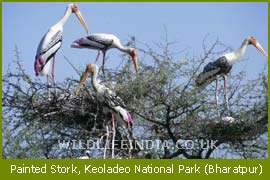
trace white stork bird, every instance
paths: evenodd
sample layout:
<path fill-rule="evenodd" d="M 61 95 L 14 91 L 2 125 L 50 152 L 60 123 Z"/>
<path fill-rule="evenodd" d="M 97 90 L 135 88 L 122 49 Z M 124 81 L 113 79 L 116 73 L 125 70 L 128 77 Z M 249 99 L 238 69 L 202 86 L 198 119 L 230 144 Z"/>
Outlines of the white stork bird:
<path fill-rule="evenodd" d="M 203 88 L 209 84 L 213 81 L 216 80 L 216 95 L 215 93 L 216 103 L 218 107 L 218 78 L 223 75 L 224 83 L 224 95 L 226 103 L 226 107 L 229 112 L 229 107 L 227 95 L 226 90 L 226 85 L 227 75 L 231 70 L 234 63 L 235 63 L 243 57 L 246 51 L 246 49 L 248 45 L 252 45 L 256 47 L 259 51 L 261 53 L 268 59 L 268 56 L 258 41 L 252 36 L 251 37 L 247 37 L 243 42 L 240 48 L 232 52 L 225 54 L 221 57 L 216 60 L 216 61 L 208 63 L 204 68 L 202 73 L 199 74 L 196 80 L 196 84 L 200 87 Z"/>
<path fill-rule="evenodd" d="M 91 49 L 98 50 L 98 52 L 95 63 L 97 63 L 100 53 L 101 50 L 103 54 L 103 57 L 102 70 L 104 74 L 104 67 L 105 61 L 106 51 L 112 48 L 116 48 L 125 53 L 129 54 L 132 58 L 134 65 L 136 73 L 138 72 L 138 65 L 137 52 L 135 48 L 126 47 L 122 45 L 119 39 L 119 38 L 112 34 L 97 33 L 91 34 L 89 36 L 78 39 L 74 41 L 71 45 L 71 47 L 76 48 L 86 48 Z"/>
<path fill-rule="evenodd" d="M 124 103 L 120 97 L 115 94 L 115 93 L 105 86 L 99 83 L 97 79 L 98 70 L 98 66 L 95 64 L 88 64 L 85 71 L 81 77 L 79 85 L 76 92 L 76 95 L 78 95 L 80 91 L 81 86 L 83 85 L 89 75 L 91 75 L 92 76 L 91 81 L 93 87 L 96 93 L 96 98 L 97 96 L 98 101 L 104 105 L 103 110 L 104 113 L 108 113 L 108 112 L 112 113 L 112 117 L 114 122 L 114 113 L 116 114 L 115 118 L 117 122 L 121 123 L 123 122 L 127 123 L 127 124 L 129 128 L 132 124 L 132 119 L 130 113 L 124 108 L 126 107 Z"/>
<path fill-rule="evenodd" d="M 79 9 L 78 5 L 72 3 L 67 6 L 64 16 L 60 19 L 61 20 L 54 25 L 53 25 L 43 37 L 40 42 L 38 46 L 35 58 L 34 67 L 34 71 L 35 69 L 36 76 L 41 75 L 46 75 L 47 77 L 47 82 L 49 86 L 49 80 L 51 79 L 55 86 L 54 73 L 55 55 L 61 46 L 62 42 L 62 39 L 63 27 L 66 22 L 72 13 L 75 13 L 79 20 L 81 22 L 85 29 L 88 34 L 88 29 L 87 25 L 84 20 Z M 50 92 L 48 89 L 48 91 L 50 97 Z M 51 74 L 50 76 L 50 72 L 51 70 Z"/>

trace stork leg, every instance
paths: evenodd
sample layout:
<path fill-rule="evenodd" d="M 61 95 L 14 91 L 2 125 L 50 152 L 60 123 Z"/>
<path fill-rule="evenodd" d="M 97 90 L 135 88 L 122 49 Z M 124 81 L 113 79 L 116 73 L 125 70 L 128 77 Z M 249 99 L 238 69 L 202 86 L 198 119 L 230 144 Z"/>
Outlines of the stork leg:
<path fill-rule="evenodd" d="M 226 107 L 227 111 L 230 111 L 228 100 L 227 93 L 227 89 L 226 85 L 227 83 L 227 76 L 225 75 L 223 76 L 224 82 L 224 99 L 225 97 Z"/>
<path fill-rule="evenodd" d="M 219 117 L 220 115 L 218 104 L 219 97 L 218 96 L 218 76 L 216 79 L 216 87 L 215 92 L 216 90 L 215 95 L 216 103 L 218 115 Z"/>
<path fill-rule="evenodd" d="M 114 158 L 114 150 L 115 146 L 114 148 L 115 144 L 115 137 L 116 133 L 115 124 L 115 117 L 113 112 L 112 115 L 112 122 L 113 128 L 112 126 L 113 130 L 112 143 L 112 158 Z"/>
<path fill-rule="evenodd" d="M 96 57 L 95 63 L 97 63 L 98 60 L 100 55 L 100 50 L 98 50 L 98 53 Z"/>
<path fill-rule="evenodd" d="M 50 99 L 50 79 L 48 74 L 47 77 L 47 86 L 48 96 L 49 101 Z"/>
<path fill-rule="evenodd" d="M 106 52 L 104 52 L 103 55 L 102 68 L 103 76 L 105 73 L 104 66 L 105 64 L 105 60 Z"/>
<path fill-rule="evenodd" d="M 56 97 L 56 84 L 54 74 L 55 60 L 55 54 L 53 57 L 52 67 L 52 71 L 51 74 L 54 88 L 54 93 Z"/>
<path fill-rule="evenodd" d="M 104 150 L 103 154 L 103 158 L 106 159 L 106 153 L 108 146 L 109 141 L 109 137 L 110 133 L 109 132 L 109 128 L 107 124 L 106 126 L 106 138 Z"/>
<path fill-rule="evenodd" d="M 131 127 L 133 123 L 132 120 L 131 116 L 128 112 L 127 117 L 128 115 L 128 122 L 127 120 L 128 128 L 130 128 Z"/>

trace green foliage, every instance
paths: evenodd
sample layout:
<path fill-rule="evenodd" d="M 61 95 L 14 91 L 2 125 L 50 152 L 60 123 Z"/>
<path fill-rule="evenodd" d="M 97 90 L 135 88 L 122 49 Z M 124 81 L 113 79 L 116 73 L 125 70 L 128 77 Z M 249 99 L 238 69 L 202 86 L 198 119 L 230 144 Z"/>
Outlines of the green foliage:
<path fill-rule="evenodd" d="M 122 151 L 116 148 L 117 158 L 249 158 L 267 158 L 267 138 L 265 139 L 267 131 L 267 97 L 264 77 L 267 72 L 263 72 L 253 80 L 246 80 L 245 72 L 232 72 L 229 76 L 228 92 L 231 111 L 227 111 L 222 104 L 218 107 L 222 116 L 218 116 L 214 97 L 215 87 L 211 84 L 203 90 L 198 89 L 194 82 L 196 75 L 202 70 L 204 63 L 230 49 L 218 41 L 214 42 L 209 48 L 203 41 L 203 52 L 199 58 L 188 55 L 171 53 L 170 50 L 175 43 L 166 42 L 157 44 L 158 51 L 147 46 L 143 49 L 139 49 L 140 55 L 140 69 L 137 75 L 132 72 L 130 60 L 120 66 L 117 71 L 105 69 L 105 76 L 101 76 L 101 80 L 121 97 L 126 104 L 134 119 L 133 133 L 135 140 L 154 140 L 169 145 L 168 147 L 156 148 L 149 150 L 136 149 L 136 151 Z M 47 96 L 47 86 L 38 79 L 32 79 L 24 70 L 18 49 L 16 47 L 16 53 L 15 69 L 8 69 L 3 78 L 3 158 L 76 158 L 85 151 L 81 149 L 74 149 L 60 150 L 58 140 L 101 139 L 106 136 L 106 127 L 112 128 L 102 111 L 102 104 L 98 103 L 94 92 L 89 82 L 83 88 L 80 96 L 76 97 L 74 93 L 79 79 L 67 79 L 61 83 L 57 84 L 57 93 L 49 100 Z M 200 147 L 199 140 L 216 140 L 219 149 L 208 149 Z M 92 157 L 103 158 L 103 150 L 91 150 Z M 193 140 L 197 148 L 191 149 L 183 145 L 189 140 Z M 117 138 L 125 139 L 125 130 L 117 130 Z M 234 122 L 223 121 L 221 117 L 231 116 L 235 118 Z M 176 144 L 182 139 L 183 144 Z M 180 149 L 171 148 L 177 145 Z M 124 56 L 123 61 L 129 58 Z"/>

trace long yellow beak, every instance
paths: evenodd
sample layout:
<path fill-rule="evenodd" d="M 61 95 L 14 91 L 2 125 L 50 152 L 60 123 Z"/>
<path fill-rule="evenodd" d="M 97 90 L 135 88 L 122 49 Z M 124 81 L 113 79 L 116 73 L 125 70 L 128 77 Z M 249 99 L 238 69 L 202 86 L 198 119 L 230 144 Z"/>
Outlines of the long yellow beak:
<path fill-rule="evenodd" d="M 268 55 L 264 50 L 258 41 L 253 45 L 268 59 Z"/>
<path fill-rule="evenodd" d="M 88 29 L 87 24 L 86 24 L 84 19 L 80 11 L 79 10 L 75 12 L 76 15 L 79 20 L 84 27 L 87 33 L 89 32 Z"/>
<path fill-rule="evenodd" d="M 86 80 L 89 74 L 86 70 L 83 75 L 81 77 L 79 85 L 76 91 L 76 95 L 77 97 L 80 91 L 80 89 Z"/>

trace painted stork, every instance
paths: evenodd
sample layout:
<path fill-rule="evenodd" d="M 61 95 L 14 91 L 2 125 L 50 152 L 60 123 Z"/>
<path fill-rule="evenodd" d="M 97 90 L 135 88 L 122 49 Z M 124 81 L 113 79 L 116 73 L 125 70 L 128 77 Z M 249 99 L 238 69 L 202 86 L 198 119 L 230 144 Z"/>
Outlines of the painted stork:
<path fill-rule="evenodd" d="M 123 122 L 127 123 L 127 124 L 129 128 L 132 124 L 132 119 L 130 113 L 124 108 L 126 107 L 124 103 L 120 97 L 115 94 L 115 93 L 105 86 L 99 83 L 97 79 L 98 70 L 98 66 L 95 64 L 88 64 L 85 71 L 81 77 L 79 85 L 76 92 L 76 95 L 78 95 L 80 91 L 81 86 L 83 85 L 89 75 L 91 75 L 91 82 L 94 89 L 96 93 L 97 98 L 100 103 L 104 104 L 103 111 L 104 113 L 108 113 L 108 112 L 112 113 L 112 118 L 114 123 L 114 118 L 115 118 L 117 122 L 121 123 Z M 115 117 L 114 115 L 115 112 Z"/>
<path fill-rule="evenodd" d="M 60 19 L 61 20 L 54 25 L 53 25 L 43 37 L 40 42 L 38 46 L 35 58 L 34 64 L 34 68 L 36 75 L 36 76 L 41 75 L 46 75 L 47 77 L 47 82 L 49 87 L 49 81 L 52 80 L 55 86 L 54 73 L 55 55 L 60 48 L 62 43 L 62 39 L 63 27 L 66 22 L 72 13 L 75 13 L 81 23 L 84 27 L 87 33 L 88 33 L 88 28 L 86 23 L 85 22 L 77 4 L 70 3 L 67 7 L 64 16 Z M 50 97 L 50 92 L 48 89 L 48 91 Z M 50 76 L 50 72 L 51 70 L 51 74 Z"/>
<path fill-rule="evenodd" d="M 74 41 L 71 45 L 71 47 L 76 48 L 86 48 L 91 49 L 98 50 L 98 52 L 95 63 L 97 63 L 100 54 L 100 50 L 103 54 L 103 57 L 102 70 L 104 74 L 104 67 L 105 61 L 106 51 L 112 48 L 116 48 L 125 53 L 129 54 L 132 58 L 134 65 L 136 73 L 138 72 L 138 65 L 137 52 L 135 48 L 126 47 L 122 45 L 119 39 L 119 38 L 112 34 L 96 33 L 92 34 L 88 35 L 90 36 L 84 37 L 83 37 Z"/>
<path fill-rule="evenodd" d="M 256 47 L 259 51 L 261 53 L 268 59 L 268 56 L 260 44 L 255 38 L 256 37 L 250 36 L 252 37 L 247 37 L 243 42 L 240 48 L 232 52 L 225 54 L 221 57 L 216 60 L 216 61 L 208 63 L 204 68 L 202 73 L 199 74 L 196 80 L 197 87 L 198 86 L 202 88 L 203 88 L 209 84 L 213 81 L 216 80 L 216 90 L 215 88 L 216 94 L 215 93 L 216 103 L 217 107 L 218 105 L 218 79 L 219 77 L 223 77 L 224 81 L 224 95 L 226 103 L 226 107 L 229 112 L 229 107 L 226 89 L 227 74 L 231 71 L 233 64 L 235 63 L 243 57 L 246 51 L 246 49 L 248 45 L 252 45 Z"/>

